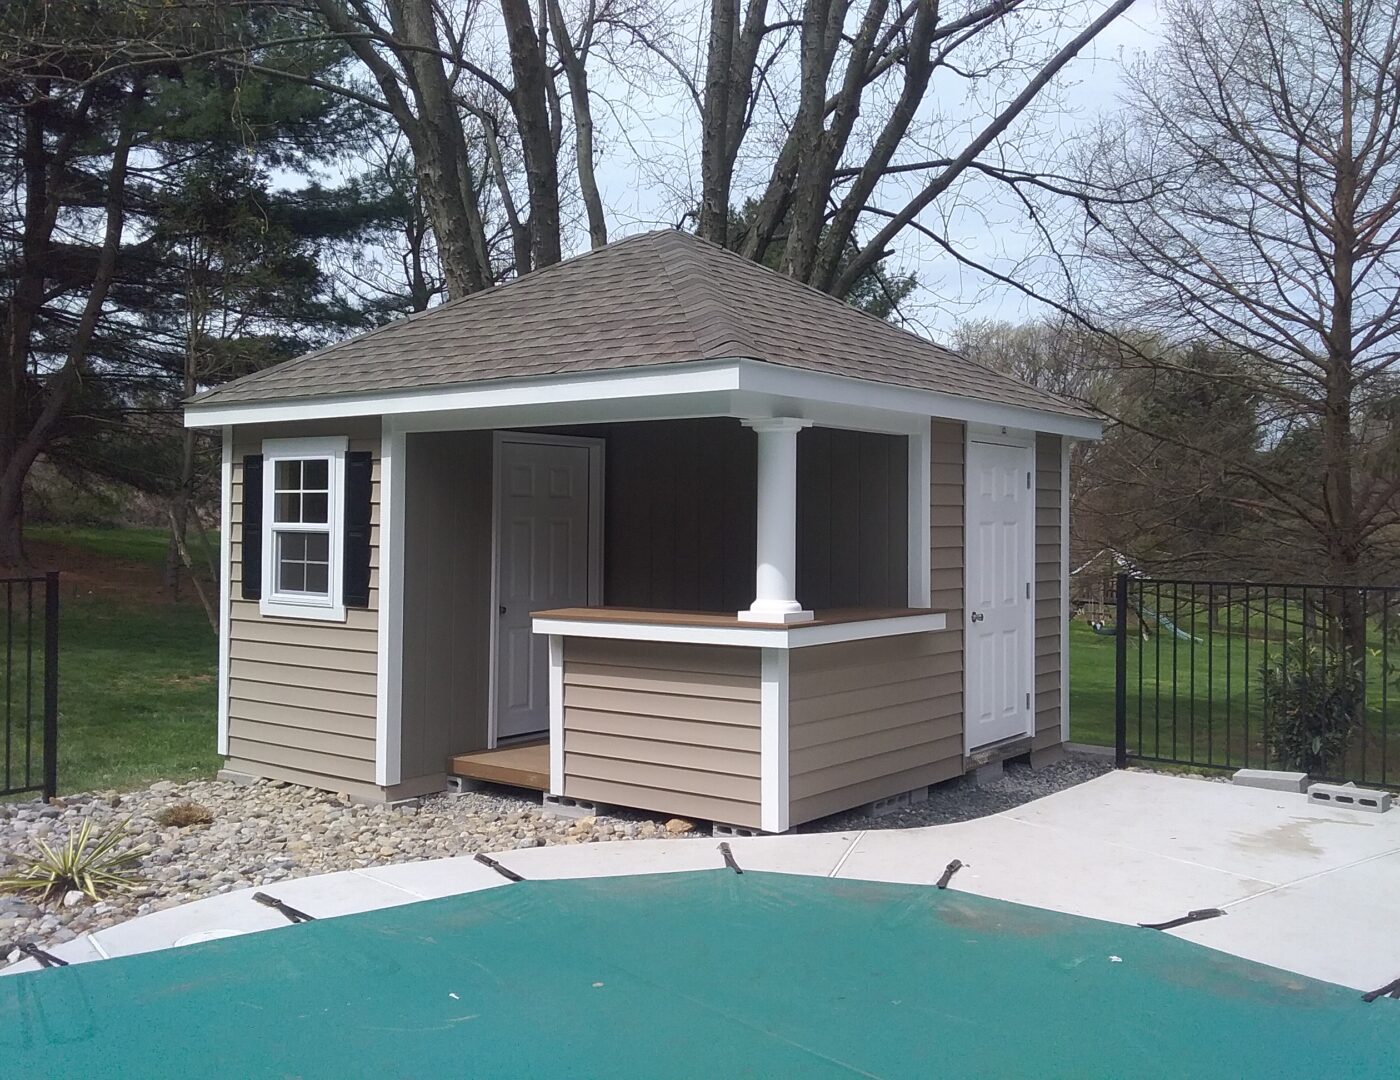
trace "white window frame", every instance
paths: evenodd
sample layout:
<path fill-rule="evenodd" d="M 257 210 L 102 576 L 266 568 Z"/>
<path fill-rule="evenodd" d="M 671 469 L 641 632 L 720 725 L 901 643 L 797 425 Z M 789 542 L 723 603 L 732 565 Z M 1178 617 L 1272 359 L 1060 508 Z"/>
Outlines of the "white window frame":
<path fill-rule="evenodd" d="M 346 614 L 343 596 L 345 458 L 348 448 L 348 437 L 333 437 L 273 439 L 263 441 L 263 512 L 262 535 L 263 583 L 259 612 L 264 616 L 345 622 Z M 280 461 L 321 459 L 328 461 L 329 595 L 324 597 L 278 592 L 274 513 L 276 481 L 276 463 Z"/>

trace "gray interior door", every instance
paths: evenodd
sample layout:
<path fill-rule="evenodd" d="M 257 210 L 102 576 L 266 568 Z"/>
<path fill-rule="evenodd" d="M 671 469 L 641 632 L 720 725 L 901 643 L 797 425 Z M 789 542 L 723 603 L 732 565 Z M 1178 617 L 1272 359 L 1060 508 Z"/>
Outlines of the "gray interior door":
<path fill-rule="evenodd" d="M 532 611 L 589 604 L 590 534 L 590 450 L 587 445 L 507 440 L 500 443 L 497 480 L 500 486 L 497 523 L 497 605 L 495 695 L 497 740 L 544 733 L 548 728 L 548 638 L 531 633 Z"/>

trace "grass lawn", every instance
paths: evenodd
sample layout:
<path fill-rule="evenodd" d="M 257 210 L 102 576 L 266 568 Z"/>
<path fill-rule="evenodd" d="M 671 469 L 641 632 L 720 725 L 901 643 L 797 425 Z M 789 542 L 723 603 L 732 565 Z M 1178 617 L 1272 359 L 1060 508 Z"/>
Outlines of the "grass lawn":
<path fill-rule="evenodd" d="M 136 787 L 160 778 L 183 779 L 211 775 L 217 767 L 216 740 L 217 642 L 201 604 L 191 594 L 177 603 L 167 599 L 161 585 L 166 533 L 156 529 L 59 529 L 35 526 L 25 532 L 34 564 L 62 571 L 60 639 L 59 791 Z"/>

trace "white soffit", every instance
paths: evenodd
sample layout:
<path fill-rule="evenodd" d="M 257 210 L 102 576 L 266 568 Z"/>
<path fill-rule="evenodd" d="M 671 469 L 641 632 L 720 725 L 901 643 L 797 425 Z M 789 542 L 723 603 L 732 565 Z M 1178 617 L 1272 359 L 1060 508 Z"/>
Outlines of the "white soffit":
<path fill-rule="evenodd" d="M 932 417 L 1046 432 L 1084 439 L 1101 438 L 1101 422 L 1093 419 L 738 358 L 483 382 L 464 386 L 390 391 L 381 394 L 316 397 L 267 402 L 193 405 L 186 408 L 185 426 L 200 427 L 366 416 L 401 416 L 403 430 L 423 430 L 710 415 L 787 415 L 813 419 L 818 423 L 904 430 L 910 417 Z"/>

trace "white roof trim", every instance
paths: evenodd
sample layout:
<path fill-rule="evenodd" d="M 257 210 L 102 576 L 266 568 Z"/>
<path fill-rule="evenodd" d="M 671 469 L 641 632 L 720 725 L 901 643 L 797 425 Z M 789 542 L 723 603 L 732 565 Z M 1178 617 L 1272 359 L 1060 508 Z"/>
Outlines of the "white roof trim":
<path fill-rule="evenodd" d="M 946 615 L 935 612 L 879 619 L 812 625 L 695 625 L 539 617 L 533 618 L 533 632 L 537 634 L 636 641 L 728 645 L 782 649 L 946 630 Z"/>
<path fill-rule="evenodd" d="M 715 395 L 731 395 L 728 415 L 749 416 L 766 405 L 777 414 L 803 416 L 805 403 L 897 416 L 932 417 L 1039 431 L 1085 439 L 1101 438 L 1102 430 L 1099 420 L 739 358 L 486 381 L 459 386 L 387 391 L 383 393 L 313 397 L 268 402 L 198 403 L 186 406 L 185 426 L 202 427 L 367 416 L 414 416 L 486 410 L 518 410 L 519 415 L 501 426 L 542 422 L 531 415 L 567 404 L 608 403 L 614 408 L 634 401 L 650 417 L 665 403 L 664 414 L 672 414 L 686 398 L 706 396 L 703 415 L 715 415 Z"/>

